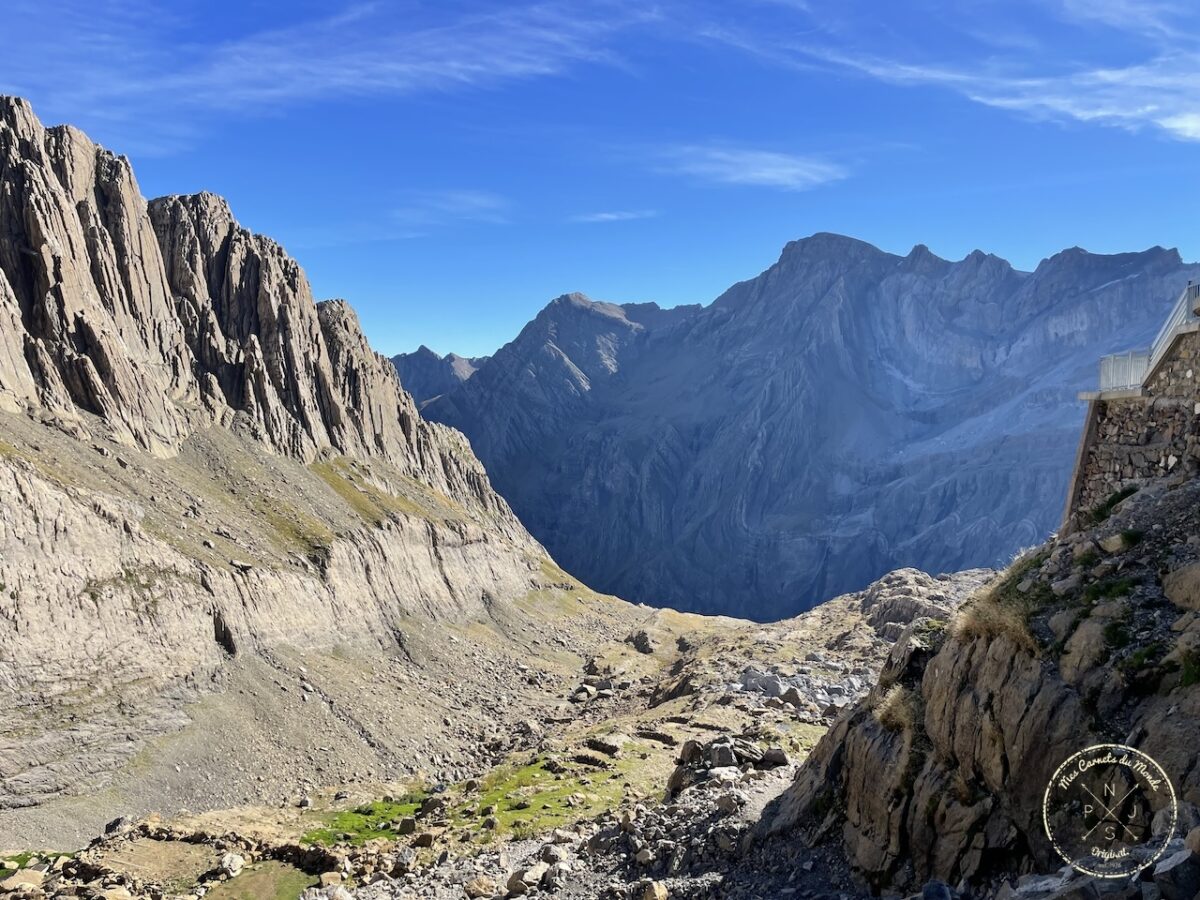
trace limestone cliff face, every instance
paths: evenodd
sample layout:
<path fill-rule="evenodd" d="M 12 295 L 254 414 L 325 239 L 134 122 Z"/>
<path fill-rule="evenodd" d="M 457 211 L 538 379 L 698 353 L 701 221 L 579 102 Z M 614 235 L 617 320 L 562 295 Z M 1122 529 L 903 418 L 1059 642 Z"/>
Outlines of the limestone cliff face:
<path fill-rule="evenodd" d="M 7 348 L 0 401 L 11 411 L 31 401 L 70 419 L 85 411 L 103 419 L 122 439 L 164 452 L 182 438 L 189 428 L 181 404 L 201 399 L 190 369 L 183 328 L 163 276 L 157 242 L 127 160 L 99 150 L 80 131 L 67 127 L 44 130 L 24 101 L 4 97 L 0 102 L 0 287 Z"/>
<path fill-rule="evenodd" d="M 5 97 L 0 103 L 0 315 L 5 323 L 0 402 L 12 412 L 31 404 L 94 431 L 99 421 L 118 441 L 161 455 L 174 454 L 188 435 L 218 421 L 280 452 L 308 462 L 324 451 L 380 457 L 448 494 L 496 511 L 503 508 L 469 455 L 441 428 L 422 421 L 387 359 L 371 351 L 352 310 L 340 300 L 315 305 L 304 273 L 277 243 L 239 227 L 223 199 L 210 194 L 143 201 L 127 160 L 98 147 L 73 127 L 43 128 L 24 101 Z"/>
<path fill-rule="evenodd" d="M 28 805 L 102 781 L 155 734 L 179 726 L 183 699 L 220 687 L 222 669 L 239 655 L 271 660 L 277 647 L 400 653 L 411 621 L 462 621 L 538 588 L 545 556 L 494 490 L 461 433 L 423 420 L 388 360 L 371 350 L 350 307 L 340 300 L 314 304 L 303 271 L 276 243 L 240 228 L 224 201 L 210 194 L 143 201 L 127 160 L 96 146 L 72 127 L 43 128 L 24 101 L 0 100 L 0 623 L 0 700 L 9 712 L 0 731 L 0 808 Z"/>
<path fill-rule="evenodd" d="M 939 572 L 999 563 L 1019 547 L 1040 542 L 1059 522 L 1082 412 L 1074 394 L 1095 384 L 1097 356 L 1150 339 L 1185 280 L 1200 273 L 1166 249 L 1105 257 L 1068 249 L 1026 273 L 980 251 L 952 263 L 919 246 L 903 258 L 849 238 L 820 234 L 788 245 L 775 265 L 701 309 L 657 311 L 564 298 L 555 301 L 467 382 L 427 406 L 425 414 L 465 431 L 497 486 L 530 529 L 567 568 L 606 590 L 649 603 L 768 619 L 789 615 L 906 565 Z"/>
<path fill-rule="evenodd" d="M 916 622 L 895 646 L 872 694 L 827 732 L 779 804 L 764 817 L 763 827 L 780 831 L 798 828 L 813 841 L 830 838 L 843 845 L 852 863 L 875 888 L 911 888 L 932 877 L 978 885 L 997 875 L 1055 871 L 1063 864 L 1045 837 L 1041 797 L 1052 774 L 1070 755 L 1095 743 L 1122 743 L 1151 754 L 1169 775 L 1180 801 L 1183 833 L 1197 822 L 1200 787 L 1200 573 L 1195 539 L 1200 481 L 1153 486 L 1123 502 L 1109 519 L 1029 553 L 963 608 L 948 630 L 934 622 Z"/>

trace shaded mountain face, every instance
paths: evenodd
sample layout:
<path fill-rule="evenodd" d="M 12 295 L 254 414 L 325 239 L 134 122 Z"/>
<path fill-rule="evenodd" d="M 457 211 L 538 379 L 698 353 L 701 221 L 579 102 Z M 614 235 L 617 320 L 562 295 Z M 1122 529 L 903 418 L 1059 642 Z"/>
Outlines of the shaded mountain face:
<path fill-rule="evenodd" d="M 1075 248 L 1055 255 L 1029 274 L 978 250 L 959 262 L 942 260 L 920 245 L 903 258 L 850 238 L 822 233 L 788 245 L 776 264 L 756 278 L 733 286 L 708 307 L 673 310 L 595 303 L 578 294 L 556 299 L 466 383 L 428 405 L 426 415 L 464 430 L 498 488 L 534 535 L 568 568 L 598 587 L 646 603 L 769 619 L 792 614 L 903 565 L 944 572 L 1002 562 L 1018 548 L 1038 542 L 1058 524 L 1082 414 L 1075 392 L 1094 385 L 1098 355 L 1149 342 L 1184 283 L 1200 273 L 1170 249 L 1101 257 Z"/>
<path fill-rule="evenodd" d="M 391 360 L 399 375 L 402 385 L 414 398 L 419 405 L 433 398 L 447 393 L 469 378 L 487 361 L 489 357 L 463 357 L 454 353 L 440 356 L 422 344 L 416 351 L 395 355 Z"/>

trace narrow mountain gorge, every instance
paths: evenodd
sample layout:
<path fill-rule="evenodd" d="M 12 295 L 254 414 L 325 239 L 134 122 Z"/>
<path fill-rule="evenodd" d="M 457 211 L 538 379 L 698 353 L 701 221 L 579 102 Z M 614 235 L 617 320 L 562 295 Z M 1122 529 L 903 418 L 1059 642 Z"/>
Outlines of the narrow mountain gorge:
<path fill-rule="evenodd" d="M 1075 248 L 1055 255 L 1029 274 L 980 251 L 952 263 L 920 247 L 901 258 L 854 239 L 822 233 L 788 245 L 775 265 L 702 308 L 597 303 L 575 293 L 555 300 L 465 382 L 426 404 L 424 414 L 462 430 L 517 515 L 563 565 L 597 587 L 648 604 L 769 619 L 789 615 L 905 564 L 939 572 L 1004 562 L 1019 548 L 1039 542 L 1057 526 L 1082 414 L 1075 392 L 1093 386 L 1100 354 L 1148 343 L 1184 282 L 1200 273 L 1170 249 L 1101 257 Z"/>
<path fill-rule="evenodd" d="M 7 713 L 0 735 L 0 836 L 30 840 L 64 826 L 91 830 L 106 821 L 112 806 L 132 811 L 286 795 L 330 767 L 380 776 L 426 766 L 448 778 L 479 762 L 479 732 L 526 711 L 489 681 L 522 654 L 510 641 L 535 616 L 519 604 L 578 588 L 554 566 L 497 495 L 461 434 L 423 420 L 388 360 L 371 351 L 352 310 L 341 300 L 314 304 L 303 271 L 276 243 L 238 227 L 223 199 L 208 194 L 143 201 L 127 160 L 107 152 L 70 127 L 43 128 L 24 100 L 0 99 L 0 519 L 0 695 Z M 499 635 L 488 662 L 481 657 L 454 690 L 491 697 L 467 714 L 446 710 L 445 690 L 416 687 L 395 664 L 419 661 L 426 674 L 462 666 L 444 639 L 421 635 L 483 620 Z M 602 602 L 594 614 L 594 639 L 637 618 L 622 606 Z M 453 716 L 460 734 L 417 726 Z"/>

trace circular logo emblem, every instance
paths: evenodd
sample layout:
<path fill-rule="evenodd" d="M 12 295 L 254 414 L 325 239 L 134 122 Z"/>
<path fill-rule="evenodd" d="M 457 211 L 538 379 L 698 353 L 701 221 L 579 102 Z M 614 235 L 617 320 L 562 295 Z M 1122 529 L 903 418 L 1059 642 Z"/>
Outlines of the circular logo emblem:
<path fill-rule="evenodd" d="M 1169 778 L 1156 761 L 1142 751 L 1120 744 L 1101 744 L 1084 749 L 1064 761 L 1047 785 L 1043 805 L 1044 829 L 1058 854 L 1077 871 L 1099 878 L 1126 878 L 1153 864 L 1163 854 L 1179 820 L 1176 796 Z M 1158 816 L 1160 827 L 1157 837 L 1152 826 Z"/>

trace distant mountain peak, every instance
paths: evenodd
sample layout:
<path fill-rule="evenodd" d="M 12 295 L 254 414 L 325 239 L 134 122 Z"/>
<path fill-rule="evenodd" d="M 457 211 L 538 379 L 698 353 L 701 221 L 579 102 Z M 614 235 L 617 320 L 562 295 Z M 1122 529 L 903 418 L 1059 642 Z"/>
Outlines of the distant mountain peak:
<path fill-rule="evenodd" d="M 922 274 L 933 274 L 942 272 L 953 263 L 934 254 L 925 243 L 917 243 L 900 263 L 909 271 L 918 272 Z"/>
<path fill-rule="evenodd" d="M 870 254 L 885 255 L 883 251 L 866 241 L 839 233 L 829 232 L 816 232 L 810 236 L 786 243 L 780 258 L 797 255 L 832 254 Z"/>
<path fill-rule="evenodd" d="M 402 385 L 413 397 L 419 405 L 453 390 L 460 384 L 473 376 L 480 366 L 487 361 L 487 357 L 469 358 L 452 352 L 442 356 L 423 344 L 412 352 L 398 354 L 390 359 L 398 374 Z"/>
<path fill-rule="evenodd" d="M 1096 358 L 1152 332 L 1192 268 L 1167 250 L 1109 257 L 1068 250 L 1033 273 L 1019 272 L 999 257 L 975 250 L 958 262 L 940 258 L 922 243 L 900 257 L 853 238 L 824 232 L 787 244 L 777 262 L 755 278 L 734 285 L 708 306 L 662 310 L 654 304 L 551 303 L 468 382 L 424 409 L 428 415 L 465 431 L 499 488 L 525 522 L 562 563 L 601 588 L 639 601 L 769 619 L 866 583 L 888 569 L 908 565 L 942 571 L 998 562 L 1018 547 L 1038 541 L 1057 523 L 1081 414 L 1074 393 L 1090 385 Z"/>

